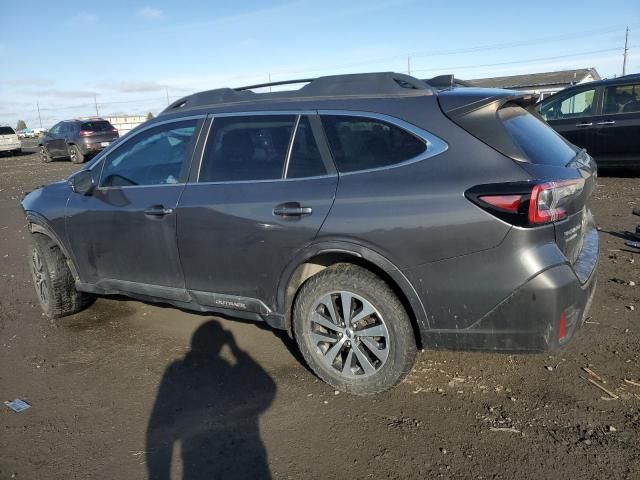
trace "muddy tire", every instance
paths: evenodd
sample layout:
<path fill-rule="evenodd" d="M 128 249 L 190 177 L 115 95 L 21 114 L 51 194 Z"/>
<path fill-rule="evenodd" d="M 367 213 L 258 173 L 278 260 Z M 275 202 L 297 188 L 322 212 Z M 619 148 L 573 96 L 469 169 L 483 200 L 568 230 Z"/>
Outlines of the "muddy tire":
<path fill-rule="evenodd" d="M 304 283 L 295 300 L 293 320 L 294 333 L 299 349 L 310 367 L 322 380 L 339 390 L 358 395 L 370 395 L 382 392 L 396 385 L 411 369 L 415 360 L 416 350 L 415 336 L 409 316 L 397 296 L 383 280 L 368 270 L 351 264 L 338 264 L 324 270 Z"/>
<path fill-rule="evenodd" d="M 48 237 L 35 232 L 32 236 L 32 243 L 29 256 L 30 268 L 38 300 L 43 311 L 48 317 L 57 318 L 77 313 L 91 304 L 94 300 L 94 296 L 76 291 L 74 280 L 64 255 L 58 246 Z"/>
<path fill-rule="evenodd" d="M 69 159 L 73 162 L 71 163 L 80 164 L 84 163 L 85 159 L 85 157 L 80 150 L 76 145 L 69 145 L 68 148 Z"/>
<path fill-rule="evenodd" d="M 40 158 L 43 163 L 50 163 L 52 160 L 52 158 L 48 151 L 44 145 L 39 146 L 39 154 Z"/>

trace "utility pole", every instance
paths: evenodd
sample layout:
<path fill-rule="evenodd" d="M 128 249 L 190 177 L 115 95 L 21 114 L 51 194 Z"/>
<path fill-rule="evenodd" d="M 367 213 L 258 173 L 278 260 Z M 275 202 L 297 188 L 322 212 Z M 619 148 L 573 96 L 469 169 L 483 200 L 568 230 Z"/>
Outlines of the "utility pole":
<path fill-rule="evenodd" d="M 42 128 L 41 114 L 40 113 L 39 104 L 37 101 L 37 108 L 39 120 L 40 128 Z"/>
<path fill-rule="evenodd" d="M 268 83 L 271 83 L 271 74 L 272 73 L 268 72 Z M 270 94 L 272 92 L 272 88 L 270 85 L 269 90 Z"/>
<path fill-rule="evenodd" d="M 625 42 L 623 58 L 622 76 L 626 75 L 626 68 L 627 60 L 628 46 L 629 28 L 628 24 L 625 33 Z"/>
<path fill-rule="evenodd" d="M 167 105 L 171 104 L 170 103 L 170 100 L 168 86 L 166 86 L 165 89 L 166 93 Z"/>
<path fill-rule="evenodd" d="M 408 75 L 411 75 L 411 69 L 410 60 L 410 56 L 407 56 L 407 69 Z"/>
<path fill-rule="evenodd" d="M 99 112 L 98 107 L 96 94 L 94 94 L 94 103 L 96 112 L 96 116 L 99 116 Z"/>

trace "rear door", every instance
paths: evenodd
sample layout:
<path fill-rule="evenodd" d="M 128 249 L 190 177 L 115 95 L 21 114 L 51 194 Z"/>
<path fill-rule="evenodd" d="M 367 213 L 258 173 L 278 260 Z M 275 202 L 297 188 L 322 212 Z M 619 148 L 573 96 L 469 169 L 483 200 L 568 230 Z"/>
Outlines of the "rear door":
<path fill-rule="evenodd" d="M 603 99 L 602 114 L 595 119 L 594 132 L 594 148 L 592 152 L 596 159 L 604 164 L 610 164 L 623 165 L 628 162 L 640 160 L 640 82 L 638 81 L 603 87 Z"/>
<path fill-rule="evenodd" d="M 326 151 L 326 146 L 318 133 L 319 123 L 314 114 L 250 114 L 239 116 L 215 116 L 198 170 L 182 195 L 178 208 L 178 242 L 187 288 L 203 304 L 265 313 L 274 307 L 277 287 L 280 275 L 297 251 L 312 242 L 332 206 L 338 179 Z"/>
<path fill-rule="evenodd" d="M 586 148 L 591 153 L 595 148 L 595 124 L 594 117 L 597 113 L 598 89 L 586 87 L 577 91 L 573 90 L 569 93 L 559 93 L 553 96 L 549 101 L 542 104 L 540 108 L 540 113 L 553 128 L 570 142 L 582 148 Z"/>

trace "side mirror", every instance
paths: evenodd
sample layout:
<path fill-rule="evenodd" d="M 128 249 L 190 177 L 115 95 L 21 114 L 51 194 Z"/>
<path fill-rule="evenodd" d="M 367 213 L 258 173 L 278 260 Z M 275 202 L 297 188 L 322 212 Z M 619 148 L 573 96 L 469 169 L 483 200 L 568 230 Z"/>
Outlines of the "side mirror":
<path fill-rule="evenodd" d="M 70 180 L 70 184 L 74 192 L 79 194 L 86 195 L 91 195 L 96 186 L 93 176 L 92 172 L 89 170 L 82 170 L 75 174 Z"/>

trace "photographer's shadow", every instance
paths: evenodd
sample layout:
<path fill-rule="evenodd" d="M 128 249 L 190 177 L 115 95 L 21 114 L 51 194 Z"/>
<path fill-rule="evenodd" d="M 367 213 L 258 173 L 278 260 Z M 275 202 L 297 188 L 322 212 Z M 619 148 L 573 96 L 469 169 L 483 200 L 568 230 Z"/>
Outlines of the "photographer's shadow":
<path fill-rule="evenodd" d="M 270 405 L 275 395 L 276 387 L 269 375 L 243 351 L 239 349 L 232 334 L 212 319 L 197 329 L 192 338 L 191 349 L 184 358 L 171 364 L 164 373 L 148 426 L 146 442 L 146 462 L 150 480 L 171 479 L 171 462 L 174 450 L 179 447 L 181 453 L 184 480 L 239 479 L 257 479 L 270 478 L 266 452 L 259 430 L 259 417 Z M 233 361 L 222 358 L 221 351 L 226 344 L 229 348 Z"/>

